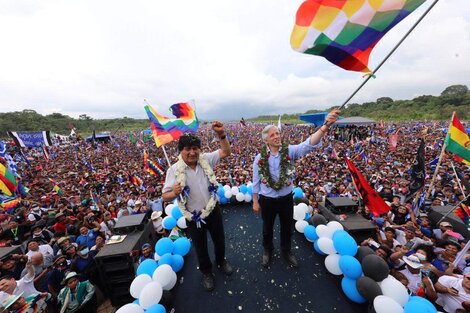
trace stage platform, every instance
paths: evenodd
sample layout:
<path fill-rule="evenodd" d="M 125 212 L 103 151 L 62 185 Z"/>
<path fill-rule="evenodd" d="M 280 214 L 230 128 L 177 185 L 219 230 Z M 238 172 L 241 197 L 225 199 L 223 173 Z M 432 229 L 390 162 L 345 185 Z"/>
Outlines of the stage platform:
<path fill-rule="evenodd" d="M 303 312 L 333 312 L 350 313 L 367 312 L 367 306 L 355 304 L 348 300 L 341 290 L 340 278 L 329 274 L 325 268 L 323 257 L 314 252 L 313 244 L 307 241 L 303 235 L 295 231 L 293 238 L 293 253 L 297 256 L 299 263 L 299 269 L 292 268 L 280 257 L 279 248 L 279 220 L 276 221 L 274 243 L 276 248 L 274 260 L 270 268 L 266 269 L 261 266 L 262 244 L 262 220 L 252 212 L 250 204 L 223 206 L 223 213 L 226 238 L 226 257 L 236 269 L 235 273 L 230 277 L 226 277 L 214 267 L 216 286 L 214 292 L 208 292 L 203 289 L 201 282 L 201 275 L 197 268 L 197 262 L 195 252 L 193 248 L 185 258 L 185 264 L 178 276 L 179 281 L 172 293 L 171 300 L 166 304 L 167 312 L 184 313 L 190 312 L 195 313 L 220 312 L 226 313 L 235 312 L 284 312 L 288 313 Z M 209 239 L 210 254 L 213 258 L 213 251 L 212 244 Z"/>

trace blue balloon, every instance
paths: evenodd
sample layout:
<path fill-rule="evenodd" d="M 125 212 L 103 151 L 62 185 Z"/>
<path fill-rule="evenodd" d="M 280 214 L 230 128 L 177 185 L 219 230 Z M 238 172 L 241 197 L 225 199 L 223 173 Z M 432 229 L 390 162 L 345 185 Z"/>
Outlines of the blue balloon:
<path fill-rule="evenodd" d="M 314 247 L 315 251 L 321 255 L 326 255 L 323 251 L 322 252 L 318 245 L 318 241 L 315 241 L 314 243 Z"/>
<path fill-rule="evenodd" d="M 336 250 L 340 255 L 348 255 L 352 256 L 356 255 L 358 248 L 358 246 L 355 240 L 346 231 L 342 231 L 338 230 L 333 235 L 333 243 Z"/>
<path fill-rule="evenodd" d="M 303 192 L 301 188 L 299 187 L 295 187 L 293 190 L 294 198 L 302 198 L 303 196 Z"/>
<path fill-rule="evenodd" d="M 132 303 L 139 305 L 140 305 L 139 300 L 140 299 L 135 299 Z"/>
<path fill-rule="evenodd" d="M 224 193 L 225 195 L 225 192 L 221 185 L 220 185 L 217 191 L 217 193 L 220 199 L 225 198 Z"/>
<path fill-rule="evenodd" d="M 168 264 L 168 265 L 172 266 L 173 260 L 172 254 L 171 253 L 167 253 L 160 257 L 158 264 L 159 266 L 164 264 Z"/>
<path fill-rule="evenodd" d="M 428 300 L 418 296 L 414 296 L 410 297 L 409 301 L 404 307 L 404 312 L 407 313 L 423 312 L 424 313 L 435 313 L 438 311 L 437 310 L 433 304 L 429 301 Z"/>
<path fill-rule="evenodd" d="M 229 199 L 227 199 L 224 197 L 222 198 L 220 198 L 220 203 L 223 204 L 228 204 L 229 203 Z"/>
<path fill-rule="evenodd" d="M 177 220 L 171 216 L 170 216 L 163 219 L 163 227 L 168 230 L 170 230 L 174 228 L 177 224 Z"/>
<path fill-rule="evenodd" d="M 307 225 L 304 229 L 304 234 L 307 239 L 307 240 L 311 241 L 320 239 L 316 232 L 316 228 L 312 225 Z"/>
<path fill-rule="evenodd" d="M 171 212 L 171 216 L 177 221 L 179 218 L 183 216 L 183 215 L 180 210 L 178 206 L 177 206 L 173 208 Z"/>
<path fill-rule="evenodd" d="M 252 195 L 252 185 L 248 186 L 247 185 L 247 190 L 248 194 Z"/>
<path fill-rule="evenodd" d="M 145 311 L 147 313 L 166 313 L 166 310 L 164 306 L 160 304 L 154 304 Z"/>
<path fill-rule="evenodd" d="M 357 303 L 362 303 L 366 302 L 366 299 L 361 296 L 358 291 L 356 287 L 356 280 L 348 278 L 349 277 L 343 277 L 342 281 L 341 282 L 342 289 L 343 291 L 350 300 Z"/>
<path fill-rule="evenodd" d="M 174 249 L 174 245 L 173 241 L 169 238 L 167 237 L 165 237 L 158 240 L 155 246 L 155 251 L 156 251 L 158 255 L 163 256 L 163 255 L 168 253 L 172 253 Z"/>
<path fill-rule="evenodd" d="M 183 256 L 184 256 L 190 251 L 191 245 L 189 238 L 181 237 L 174 242 L 174 248 L 173 253 L 176 254 Z"/>
<path fill-rule="evenodd" d="M 174 272 L 178 272 L 182 269 L 184 264 L 184 260 L 182 256 L 177 254 L 173 254 L 175 255 L 172 255 L 172 262 L 170 265 L 172 268 Z"/>
<path fill-rule="evenodd" d="M 310 213 L 306 213 L 304 220 L 308 221 L 311 217 L 312 215 Z"/>
<path fill-rule="evenodd" d="M 339 266 L 341 270 L 345 276 L 351 279 L 356 280 L 361 277 L 362 273 L 362 268 L 360 262 L 355 258 L 349 255 L 342 255 L 340 258 L 339 262 Z"/>
<path fill-rule="evenodd" d="M 248 190 L 247 186 L 244 184 L 242 184 L 239 189 L 239 191 L 243 193 L 244 194 L 246 194 Z"/>
<path fill-rule="evenodd" d="M 142 274 L 146 274 L 152 277 L 153 273 L 158 266 L 155 260 L 151 259 L 145 259 L 138 267 L 136 273 L 137 276 Z"/>

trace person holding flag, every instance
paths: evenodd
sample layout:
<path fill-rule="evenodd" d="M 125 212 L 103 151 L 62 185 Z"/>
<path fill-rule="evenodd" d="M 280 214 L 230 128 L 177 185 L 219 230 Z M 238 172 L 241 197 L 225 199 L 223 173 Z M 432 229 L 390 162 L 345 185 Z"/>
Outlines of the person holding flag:
<path fill-rule="evenodd" d="M 215 261 L 219 268 L 227 275 L 232 275 L 233 268 L 225 258 L 225 238 L 221 210 L 216 198 L 216 193 L 218 185 L 213 169 L 218 164 L 219 160 L 231 155 L 230 143 L 227 139 L 224 124 L 215 120 L 212 124 L 212 129 L 220 140 L 220 149 L 213 152 L 201 153 L 201 140 L 193 134 L 184 134 L 179 138 L 178 149 L 180 153 L 178 162 L 170 167 L 167 171 L 162 197 L 165 202 L 170 202 L 177 198 L 180 209 L 188 222 L 188 231 L 196 249 L 200 269 L 203 275 L 202 283 L 205 289 L 209 291 L 213 290 L 215 285 L 211 260 L 208 253 L 207 230 L 211 235 L 215 250 Z"/>
<path fill-rule="evenodd" d="M 263 243 L 264 251 L 262 259 L 262 265 L 266 268 L 270 263 L 274 249 L 273 244 L 273 228 L 276 216 L 279 215 L 281 228 L 281 248 L 283 256 L 291 266 L 297 267 L 298 263 L 291 251 L 292 221 L 293 211 L 293 198 L 292 194 L 295 169 L 294 161 L 298 158 L 302 157 L 320 146 L 322 136 L 327 133 L 329 126 L 333 124 L 339 117 L 340 111 L 335 109 L 327 115 L 325 123 L 313 134 L 300 144 L 296 145 L 289 145 L 282 143 L 279 128 L 274 125 L 269 125 L 264 128 L 261 135 L 262 139 L 265 144 L 261 149 L 261 153 L 255 157 L 253 165 L 253 211 L 257 214 L 261 211 L 263 223 Z"/>

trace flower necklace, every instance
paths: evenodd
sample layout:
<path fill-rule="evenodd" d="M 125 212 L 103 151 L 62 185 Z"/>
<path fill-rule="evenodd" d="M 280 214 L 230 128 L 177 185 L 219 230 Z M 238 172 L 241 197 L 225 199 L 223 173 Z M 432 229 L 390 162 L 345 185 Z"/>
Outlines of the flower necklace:
<path fill-rule="evenodd" d="M 206 159 L 204 159 L 200 154 L 198 161 L 199 164 L 203 170 L 210 183 L 208 190 L 210 194 L 209 200 L 205 208 L 200 211 L 189 212 L 186 207 L 186 204 L 190 194 L 189 186 L 186 185 L 186 169 L 188 166 L 179 154 L 178 158 L 178 162 L 176 164 L 176 173 L 175 171 L 176 182 L 182 186 L 183 190 L 178 200 L 178 205 L 184 217 L 189 221 L 195 221 L 200 228 L 200 222 L 205 223 L 204 220 L 213 210 L 217 202 L 216 193 L 218 184 L 216 177 L 212 168 Z"/>
<path fill-rule="evenodd" d="M 270 155 L 266 145 L 261 148 L 261 157 L 258 163 L 260 170 L 260 174 L 259 172 L 261 182 L 271 188 L 277 191 L 286 186 L 291 186 L 291 181 L 289 181 L 293 178 L 295 171 L 295 167 L 290 158 L 288 154 L 288 145 L 283 143 L 279 152 L 280 154 L 280 175 L 278 181 L 274 181 L 270 173 L 269 168 L 269 164 L 268 160 Z"/>

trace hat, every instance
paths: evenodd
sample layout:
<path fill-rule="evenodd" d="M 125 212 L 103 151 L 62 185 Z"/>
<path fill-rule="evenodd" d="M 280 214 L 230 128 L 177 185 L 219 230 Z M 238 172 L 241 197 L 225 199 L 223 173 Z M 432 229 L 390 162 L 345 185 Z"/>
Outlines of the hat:
<path fill-rule="evenodd" d="M 414 269 L 419 269 L 423 267 L 419 259 L 416 255 L 412 255 L 408 256 L 403 256 L 402 260 L 409 266 L 413 268 Z"/>
<path fill-rule="evenodd" d="M 151 220 L 155 220 L 159 218 L 160 216 L 161 218 L 162 212 L 163 211 L 154 211 L 156 212 L 152 212 L 151 216 Z"/>
<path fill-rule="evenodd" d="M 46 222 L 43 220 L 41 220 L 37 222 L 32 228 L 33 231 L 36 228 L 42 228 L 46 226 Z"/>
<path fill-rule="evenodd" d="M 440 223 L 439 226 L 442 227 L 453 227 L 451 223 L 444 221 Z"/>
<path fill-rule="evenodd" d="M 141 205 L 142 203 L 142 202 L 139 198 L 136 202 L 135 200 L 135 205 Z"/>
<path fill-rule="evenodd" d="M 72 271 L 73 272 L 69 272 L 66 276 L 63 281 L 63 284 L 66 284 L 68 281 L 69 280 L 72 278 L 76 277 L 79 275 L 76 272 Z"/>
<path fill-rule="evenodd" d="M 60 212 L 56 214 L 55 217 L 56 219 L 62 216 L 64 216 L 64 214 Z"/>
<path fill-rule="evenodd" d="M 68 251 L 70 248 L 75 247 L 76 249 L 75 245 L 71 244 L 69 245 L 66 247 L 65 247 L 64 251 Z"/>
<path fill-rule="evenodd" d="M 63 243 L 64 241 L 69 239 L 69 237 L 67 236 L 63 237 L 60 237 L 57 241 L 57 242 L 59 245 Z"/>
<path fill-rule="evenodd" d="M 54 258 L 53 264 L 54 262 L 54 264 L 58 262 L 58 261 L 62 259 L 66 260 L 66 256 L 61 254 L 62 255 L 56 255 Z"/>
<path fill-rule="evenodd" d="M 37 205 L 36 205 L 32 207 L 31 210 L 32 211 L 37 212 L 41 211 L 41 208 Z"/>
<path fill-rule="evenodd" d="M 144 248 L 151 248 L 151 245 L 148 243 L 144 243 L 141 248 L 142 251 Z"/>
<path fill-rule="evenodd" d="M 7 309 L 16 302 L 23 294 L 23 292 L 22 292 L 18 295 L 9 295 L 3 299 L 0 305 L 0 306 L 4 308 L 5 311 Z"/>

